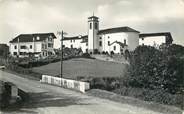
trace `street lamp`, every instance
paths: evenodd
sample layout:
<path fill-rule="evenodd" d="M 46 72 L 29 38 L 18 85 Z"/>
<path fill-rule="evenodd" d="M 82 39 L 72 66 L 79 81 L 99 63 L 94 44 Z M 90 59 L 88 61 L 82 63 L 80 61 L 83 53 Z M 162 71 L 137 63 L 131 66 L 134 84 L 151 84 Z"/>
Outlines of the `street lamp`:
<path fill-rule="evenodd" d="M 61 35 L 61 58 L 60 63 L 61 61 L 60 68 L 60 78 L 62 78 L 63 70 L 63 39 L 64 35 L 68 34 L 65 32 L 64 33 L 62 29 L 62 31 L 58 31 L 57 34 L 60 35 Z"/>

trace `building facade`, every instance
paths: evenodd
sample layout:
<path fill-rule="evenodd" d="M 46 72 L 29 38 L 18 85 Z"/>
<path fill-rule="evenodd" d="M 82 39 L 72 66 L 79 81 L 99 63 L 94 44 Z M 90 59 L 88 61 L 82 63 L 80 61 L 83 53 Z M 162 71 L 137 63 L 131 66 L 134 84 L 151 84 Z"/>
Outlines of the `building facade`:
<path fill-rule="evenodd" d="M 139 31 L 137 31 L 129 27 L 121 27 L 111 28 L 100 30 L 99 29 L 99 18 L 95 16 L 92 16 L 88 18 L 88 35 L 83 36 L 71 37 L 64 37 L 63 41 L 63 45 L 66 47 L 71 48 L 81 48 L 84 53 L 86 52 L 91 53 L 101 52 L 105 52 L 112 53 L 110 52 L 118 53 L 122 53 L 126 50 L 132 51 L 133 50 L 139 45 Z"/>
<path fill-rule="evenodd" d="M 10 54 L 15 57 L 28 57 L 32 56 L 35 57 L 39 57 L 44 58 L 50 55 L 54 55 L 55 54 L 53 46 L 54 44 L 54 39 L 57 37 L 53 34 L 55 33 L 37 33 L 35 34 L 21 34 L 16 37 L 9 42 L 10 44 Z"/>
<path fill-rule="evenodd" d="M 153 46 L 157 48 L 159 48 L 159 46 L 163 44 L 167 45 L 172 44 L 173 40 L 173 39 L 170 33 L 168 32 L 164 32 L 162 33 L 148 33 L 140 34 L 139 37 L 140 37 L 139 40 L 139 45 L 144 45 Z"/>
<path fill-rule="evenodd" d="M 85 49 L 89 48 L 87 47 L 87 43 L 83 41 L 88 38 L 86 37 L 88 36 L 82 36 L 78 35 L 80 36 L 70 37 L 64 37 L 63 42 L 63 47 L 74 48 L 79 48 L 77 49 L 81 48 L 83 52 L 84 52 L 88 51 Z"/>

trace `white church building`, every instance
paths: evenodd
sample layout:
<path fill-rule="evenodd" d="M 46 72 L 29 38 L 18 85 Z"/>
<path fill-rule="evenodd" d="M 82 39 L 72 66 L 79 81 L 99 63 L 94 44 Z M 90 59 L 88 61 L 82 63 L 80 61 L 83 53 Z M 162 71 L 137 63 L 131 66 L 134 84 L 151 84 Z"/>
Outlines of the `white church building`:
<path fill-rule="evenodd" d="M 64 47 L 73 48 L 81 48 L 83 52 L 94 53 L 101 52 L 99 53 L 106 52 L 110 53 L 112 52 L 120 54 L 124 53 L 126 50 L 131 51 L 133 51 L 137 46 L 142 45 L 149 45 L 151 46 L 164 44 L 169 43 L 167 44 L 172 43 L 172 38 L 170 34 L 171 33 L 156 33 L 140 34 L 140 32 L 131 28 L 126 26 L 124 27 L 109 28 L 107 29 L 99 30 L 99 18 L 95 16 L 92 16 L 88 18 L 88 35 L 82 36 L 68 37 L 64 37 L 63 42 Z"/>

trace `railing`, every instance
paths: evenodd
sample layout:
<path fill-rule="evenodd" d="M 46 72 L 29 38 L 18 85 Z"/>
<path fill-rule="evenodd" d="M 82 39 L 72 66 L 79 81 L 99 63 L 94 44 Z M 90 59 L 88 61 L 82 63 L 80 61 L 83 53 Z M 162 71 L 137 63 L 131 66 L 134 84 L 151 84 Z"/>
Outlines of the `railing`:
<path fill-rule="evenodd" d="M 90 84 L 87 82 L 78 81 L 69 79 L 54 77 L 55 76 L 42 75 L 42 79 L 39 81 L 41 82 L 50 84 L 60 86 L 66 88 L 72 89 L 85 93 L 85 91 L 90 89 Z"/>

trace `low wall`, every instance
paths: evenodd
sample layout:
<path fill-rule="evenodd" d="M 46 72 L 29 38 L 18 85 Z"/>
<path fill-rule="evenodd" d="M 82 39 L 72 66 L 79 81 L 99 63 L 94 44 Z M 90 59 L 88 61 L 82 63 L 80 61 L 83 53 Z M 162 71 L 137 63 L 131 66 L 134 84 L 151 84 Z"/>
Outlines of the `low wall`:
<path fill-rule="evenodd" d="M 46 75 L 42 75 L 42 79 L 39 81 L 41 82 L 50 84 L 60 86 L 66 88 L 68 88 L 80 91 L 81 92 L 85 93 L 85 91 L 90 89 L 90 84 L 88 82 L 84 82 L 68 79 L 60 78 L 52 76 Z"/>

